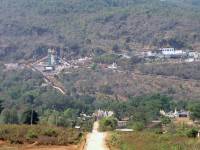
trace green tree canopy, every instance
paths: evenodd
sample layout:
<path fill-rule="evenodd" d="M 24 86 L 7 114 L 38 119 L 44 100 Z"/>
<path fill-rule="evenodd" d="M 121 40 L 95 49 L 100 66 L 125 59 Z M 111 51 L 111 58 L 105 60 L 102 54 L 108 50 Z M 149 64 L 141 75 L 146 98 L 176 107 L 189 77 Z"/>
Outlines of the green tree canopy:
<path fill-rule="evenodd" d="M 21 122 L 24 124 L 31 124 L 31 115 L 32 117 L 32 124 L 37 124 L 39 120 L 38 115 L 38 113 L 37 112 L 33 110 L 34 111 L 30 110 L 26 110 L 28 111 L 23 112 L 21 119 Z"/>

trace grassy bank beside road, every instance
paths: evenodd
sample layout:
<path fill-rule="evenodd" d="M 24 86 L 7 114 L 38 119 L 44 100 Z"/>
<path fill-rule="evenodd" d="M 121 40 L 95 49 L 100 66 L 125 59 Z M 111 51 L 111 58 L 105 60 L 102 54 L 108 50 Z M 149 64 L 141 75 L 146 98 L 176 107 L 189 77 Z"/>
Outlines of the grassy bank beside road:
<path fill-rule="evenodd" d="M 28 144 L 35 143 L 35 142 L 40 145 L 68 145 L 75 144 L 75 145 L 79 143 L 81 139 L 83 134 L 81 132 L 74 129 L 64 128 L 57 127 L 51 126 L 33 125 L 35 126 L 21 125 L 0 125 L 0 140 L 9 142 L 11 144 Z"/>
<path fill-rule="evenodd" d="M 110 134 L 108 141 L 110 149 L 111 150 L 193 150 L 200 149 L 200 140 L 196 138 L 190 138 L 176 135 L 168 134 L 157 134 L 152 132 L 144 131 L 142 132 L 120 133 L 114 133 Z"/>

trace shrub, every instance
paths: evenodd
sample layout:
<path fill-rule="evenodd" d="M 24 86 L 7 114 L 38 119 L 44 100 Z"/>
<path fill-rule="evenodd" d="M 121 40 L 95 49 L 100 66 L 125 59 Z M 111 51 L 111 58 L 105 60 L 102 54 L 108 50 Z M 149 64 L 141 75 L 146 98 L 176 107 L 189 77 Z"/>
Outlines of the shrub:
<path fill-rule="evenodd" d="M 32 143 L 33 142 L 38 141 L 38 143 L 44 145 L 49 144 L 56 145 L 60 145 L 77 144 L 80 140 L 82 135 L 81 132 L 78 131 L 74 129 L 63 128 L 57 127 L 53 127 L 38 125 L 28 126 L 30 125 L 0 125 L 0 140 L 4 140 L 9 142 L 12 144 L 22 144 L 28 142 Z"/>
<path fill-rule="evenodd" d="M 38 138 L 38 134 L 34 131 L 32 130 L 28 130 L 27 135 L 26 133 L 26 138 L 29 139 L 31 139 Z"/>
<path fill-rule="evenodd" d="M 188 130 L 186 134 L 188 137 L 195 138 L 197 136 L 198 132 L 199 131 L 195 128 L 191 128 L 193 129 Z"/>
<path fill-rule="evenodd" d="M 144 123 L 140 122 L 135 122 L 133 125 L 133 130 L 138 131 L 142 131 L 143 130 L 145 126 Z"/>
<path fill-rule="evenodd" d="M 158 128 L 154 130 L 155 134 L 162 134 L 163 133 L 161 129 L 159 128 Z"/>
<path fill-rule="evenodd" d="M 101 119 L 99 123 L 100 127 L 100 130 L 103 131 L 111 131 L 115 129 L 116 129 L 117 125 L 117 119 L 113 117 L 109 117 Z"/>
<path fill-rule="evenodd" d="M 115 132 L 111 134 L 110 141 L 109 143 L 112 145 L 119 145 L 121 143 L 120 139 L 120 135 L 117 133 Z"/>
<path fill-rule="evenodd" d="M 162 117 L 161 120 L 162 124 L 166 125 L 170 123 L 171 121 L 172 120 L 168 117 Z"/>
<path fill-rule="evenodd" d="M 51 137 L 57 137 L 58 135 L 58 133 L 53 129 L 49 128 L 45 130 L 43 134 L 43 135 Z"/>

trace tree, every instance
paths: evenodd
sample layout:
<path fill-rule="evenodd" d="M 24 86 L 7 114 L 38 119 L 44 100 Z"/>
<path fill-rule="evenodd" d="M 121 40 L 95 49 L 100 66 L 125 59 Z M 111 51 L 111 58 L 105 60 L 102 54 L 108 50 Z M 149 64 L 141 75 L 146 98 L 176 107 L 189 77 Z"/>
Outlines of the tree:
<path fill-rule="evenodd" d="M 31 124 L 31 121 L 32 123 L 33 124 L 37 124 L 39 120 L 37 112 L 33 110 L 34 111 L 30 110 L 26 110 L 28 111 L 23 112 L 21 119 L 21 122 L 24 124 Z M 30 120 L 32 119 L 32 121 Z M 32 118 L 31 117 L 32 115 Z"/>
<path fill-rule="evenodd" d="M 200 119 L 200 103 L 196 103 L 198 104 L 193 104 L 190 109 L 191 113 L 191 119 L 193 120 Z"/>
<path fill-rule="evenodd" d="M 102 55 L 106 52 L 104 50 L 100 48 L 97 48 L 93 50 L 95 55 L 97 56 Z"/>
<path fill-rule="evenodd" d="M 0 100 L 0 114 L 2 112 L 3 108 L 2 104 L 3 102 L 4 101 Z"/>
<path fill-rule="evenodd" d="M 2 118 L 2 122 L 6 124 L 17 124 L 18 122 L 18 115 L 16 110 L 14 109 L 8 110 L 10 109 L 4 109 L 1 114 Z"/>
<path fill-rule="evenodd" d="M 161 120 L 162 124 L 166 125 L 170 123 L 171 121 L 172 120 L 168 117 L 162 117 Z"/>
<path fill-rule="evenodd" d="M 120 47 L 116 44 L 114 44 L 112 50 L 115 52 L 119 52 L 120 51 Z"/>
<path fill-rule="evenodd" d="M 188 138 L 189 137 L 195 138 L 197 136 L 198 132 L 199 131 L 195 128 L 191 128 L 193 129 L 189 129 L 186 134 L 187 134 Z"/>
<path fill-rule="evenodd" d="M 99 123 L 100 127 L 100 130 L 103 131 L 111 131 L 115 129 L 116 129 L 117 125 L 117 119 L 113 117 L 108 117 L 101 119 Z"/>
<path fill-rule="evenodd" d="M 133 123 L 133 128 L 132 126 L 133 130 L 138 131 L 139 131 L 143 130 L 145 126 L 143 122 L 137 122 Z"/>
<path fill-rule="evenodd" d="M 99 87 L 99 91 L 102 93 L 107 94 L 113 94 L 112 88 L 108 85 L 106 84 L 107 85 L 102 85 Z"/>
<path fill-rule="evenodd" d="M 34 102 L 35 97 L 31 94 L 28 94 L 23 97 L 25 102 L 31 104 L 31 106 Z"/>
<path fill-rule="evenodd" d="M 67 119 L 72 119 L 76 118 L 76 114 L 77 114 L 76 110 L 69 108 L 67 109 L 63 112 L 63 116 Z"/>

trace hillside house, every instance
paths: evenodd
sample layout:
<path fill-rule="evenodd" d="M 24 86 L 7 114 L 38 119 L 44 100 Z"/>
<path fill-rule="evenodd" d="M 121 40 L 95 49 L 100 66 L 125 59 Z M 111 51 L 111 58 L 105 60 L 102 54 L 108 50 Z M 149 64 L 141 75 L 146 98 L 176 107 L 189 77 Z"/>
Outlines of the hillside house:
<path fill-rule="evenodd" d="M 185 54 L 187 53 L 182 50 L 177 50 L 174 48 L 162 48 L 158 50 L 161 51 L 159 52 L 166 56 L 180 56 Z"/>
<path fill-rule="evenodd" d="M 117 69 L 118 67 L 116 63 L 112 63 L 114 64 L 108 66 L 109 69 Z"/>
<path fill-rule="evenodd" d="M 171 112 L 165 112 L 164 110 L 160 110 L 160 114 L 163 116 L 165 116 L 171 118 L 188 118 L 190 114 L 190 112 L 188 111 L 183 110 L 177 111 L 176 108 L 174 112 L 170 111 Z"/>
<path fill-rule="evenodd" d="M 189 51 L 187 55 L 188 55 L 189 58 L 198 59 L 199 57 L 199 53 L 194 51 Z"/>
<path fill-rule="evenodd" d="M 50 72 L 56 69 L 55 68 L 54 66 L 44 66 L 44 70 L 42 71 L 46 72 Z"/>
<path fill-rule="evenodd" d="M 127 126 L 128 122 L 129 121 L 118 121 L 117 123 L 117 127 L 120 128 L 125 128 Z"/>
<path fill-rule="evenodd" d="M 117 127 L 121 129 L 121 128 L 125 128 L 128 124 L 128 122 L 130 118 L 128 117 L 124 117 L 126 118 L 122 118 L 121 120 L 118 120 L 117 125 Z"/>

